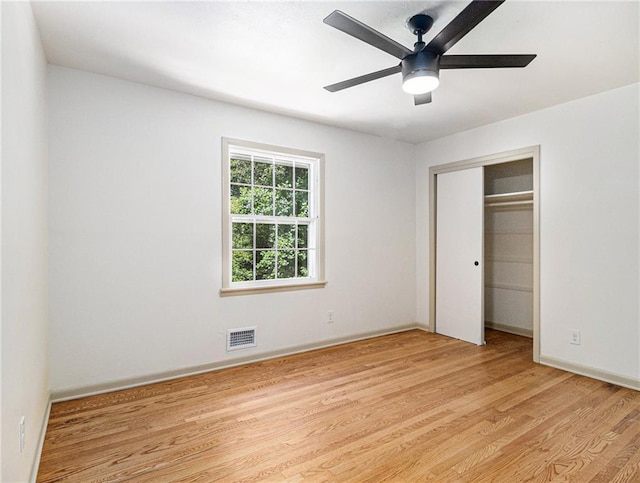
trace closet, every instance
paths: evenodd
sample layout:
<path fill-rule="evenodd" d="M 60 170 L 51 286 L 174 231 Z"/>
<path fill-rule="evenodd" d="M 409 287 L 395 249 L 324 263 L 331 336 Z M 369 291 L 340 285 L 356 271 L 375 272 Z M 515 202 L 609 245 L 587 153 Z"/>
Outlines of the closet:
<path fill-rule="evenodd" d="M 533 338 L 534 361 L 539 359 L 539 284 L 538 187 L 539 146 L 430 168 L 430 292 L 431 331 L 480 345 L 485 344 L 484 331 L 485 327 Z"/>
<path fill-rule="evenodd" d="M 494 165 L 484 167 L 484 322 L 486 327 L 533 338 L 533 162 L 529 159 Z"/>

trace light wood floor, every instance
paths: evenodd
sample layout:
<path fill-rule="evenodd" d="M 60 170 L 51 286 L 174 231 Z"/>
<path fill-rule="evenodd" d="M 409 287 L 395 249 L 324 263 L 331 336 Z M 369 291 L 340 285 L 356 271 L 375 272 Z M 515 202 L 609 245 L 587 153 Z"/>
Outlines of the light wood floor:
<path fill-rule="evenodd" d="M 38 482 L 67 481 L 207 482 L 212 481 L 371 481 L 501 482 L 548 481 L 603 482 L 640 482 L 640 393 L 532 363 L 530 339 L 491 331 L 487 333 L 488 346 L 480 347 L 416 330 L 235 368 L 53 405 L 38 477 Z"/>

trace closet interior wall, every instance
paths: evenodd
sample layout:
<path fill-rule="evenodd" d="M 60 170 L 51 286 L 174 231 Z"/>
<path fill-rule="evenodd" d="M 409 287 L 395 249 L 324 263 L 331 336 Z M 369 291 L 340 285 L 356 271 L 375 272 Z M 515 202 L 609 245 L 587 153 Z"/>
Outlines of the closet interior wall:
<path fill-rule="evenodd" d="M 484 233 L 485 259 L 484 286 L 485 290 L 484 311 L 485 327 L 500 330 L 533 338 L 533 251 L 534 247 L 533 230 L 533 160 L 527 159 L 484 167 L 485 221 Z"/>

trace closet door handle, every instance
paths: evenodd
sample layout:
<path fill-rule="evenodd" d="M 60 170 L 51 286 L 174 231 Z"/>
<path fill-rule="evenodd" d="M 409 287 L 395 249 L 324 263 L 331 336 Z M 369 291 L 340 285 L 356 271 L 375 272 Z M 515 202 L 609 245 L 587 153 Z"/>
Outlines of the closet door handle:
<path fill-rule="evenodd" d="M 478 260 L 477 262 L 476 260 L 474 263 L 475 266 L 478 266 L 479 264 Z"/>

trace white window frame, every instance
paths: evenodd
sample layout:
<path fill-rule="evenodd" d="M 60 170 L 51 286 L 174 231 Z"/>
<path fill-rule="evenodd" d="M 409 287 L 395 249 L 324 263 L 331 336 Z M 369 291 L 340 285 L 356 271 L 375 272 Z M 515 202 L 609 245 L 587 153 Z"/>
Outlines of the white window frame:
<path fill-rule="evenodd" d="M 326 284 L 324 277 L 324 200 L 323 186 L 324 176 L 324 154 L 223 137 L 222 142 L 222 280 L 221 295 L 234 295 L 318 288 L 323 288 Z M 253 219 L 257 222 L 267 223 L 276 221 L 283 217 L 256 215 L 234 215 L 230 213 L 230 162 L 232 154 L 238 154 L 270 157 L 308 164 L 311 168 L 309 174 L 310 214 L 304 221 L 309 227 L 309 244 L 311 248 L 308 253 L 309 276 L 283 279 L 236 282 L 232 281 L 232 222 Z"/>

